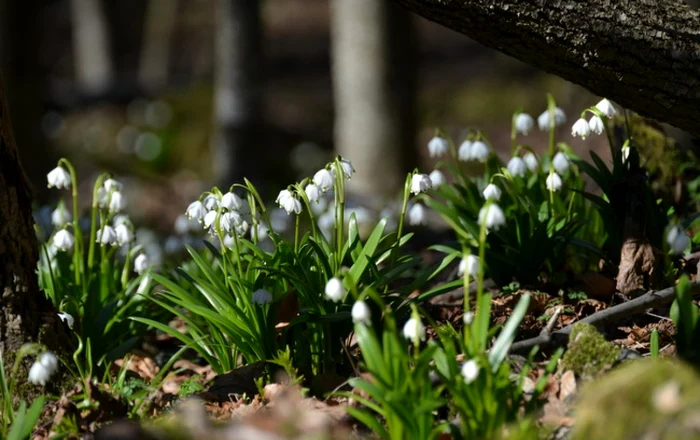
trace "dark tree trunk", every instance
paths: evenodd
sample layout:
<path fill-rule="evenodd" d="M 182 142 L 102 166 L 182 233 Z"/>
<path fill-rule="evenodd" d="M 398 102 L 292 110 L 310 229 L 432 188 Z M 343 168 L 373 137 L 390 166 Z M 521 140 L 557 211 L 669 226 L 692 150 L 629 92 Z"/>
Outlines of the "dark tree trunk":
<path fill-rule="evenodd" d="M 599 95 L 607 97 L 640 114 L 663 121 L 696 134 L 700 134 L 700 14 L 681 0 L 556 0 L 393 0 L 414 12 L 464 34 L 485 45 L 582 86 Z"/>
<path fill-rule="evenodd" d="M 52 305 L 39 289 L 36 272 L 36 266 L 39 256 L 31 209 L 31 198 L 26 179 L 19 160 L 11 125 L 3 86 L 0 82 L 0 292 L 0 350 L 6 363 L 11 365 L 15 354 L 23 344 L 30 342 L 39 342 L 58 355 L 64 355 L 70 344 L 64 327 Z M 32 361 L 27 359 L 18 381 L 26 381 L 26 366 Z"/>
<path fill-rule="evenodd" d="M 402 188 L 407 172 L 416 165 L 414 102 L 416 82 L 415 47 L 414 31 L 411 14 L 398 8 L 387 0 L 332 0 L 330 4 L 335 115 L 334 139 L 336 151 L 350 160 L 356 169 L 356 174 L 348 183 L 348 189 L 357 196 L 395 196 Z"/>
<path fill-rule="evenodd" d="M 214 129 L 211 145 L 213 171 L 216 184 L 227 188 L 233 183 L 247 177 L 257 183 L 265 161 L 261 159 L 262 118 L 261 114 L 262 58 L 261 49 L 262 43 L 261 6 L 259 0 L 217 0 L 215 11 L 216 17 L 214 112 Z"/>

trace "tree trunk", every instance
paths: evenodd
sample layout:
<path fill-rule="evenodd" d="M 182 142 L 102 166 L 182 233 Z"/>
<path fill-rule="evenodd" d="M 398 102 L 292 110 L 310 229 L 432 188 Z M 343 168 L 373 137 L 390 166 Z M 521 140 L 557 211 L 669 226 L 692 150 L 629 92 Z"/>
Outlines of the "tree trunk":
<path fill-rule="evenodd" d="M 680 0 L 561 0 L 557 1 L 539 0 L 393 0 L 414 12 L 464 34 L 485 45 L 582 86 L 599 95 L 609 98 L 642 115 L 666 122 L 696 134 L 700 134 L 700 83 L 698 79 L 700 68 L 700 13 Z"/>
<path fill-rule="evenodd" d="M 144 33 L 139 70 L 139 79 L 142 85 L 149 91 L 158 91 L 167 85 L 171 42 L 177 14 L 178 0 L 149 0 L 147 8 L 147 12 L 144 25 Z"/>
<path fill-rule="evenodd" d="M 254 181 L 260 177 L 259 172 L 265 161 L 261 158 L 260 149 L 265 146 L 260 143 L 262 119 L 261 115 L 262 59 L 262 35 L 260 2 L 256 0 L 217 0 L 215 11 L 216 15 L 215 57 L 214 128 L 211 145 L 212 161 L 215 182 L 219 185 L 227 188 L 233 183 L 247 177 Z"/>
<path fill-rule="evenodd" d="M 403 185 L 406 174 L 416 163 L 416 151 L 414 137 L 415 50 L 413 24 L 410 14 L 394 6 L 387 0 L 332 0 L 330 4 L 331 15 L 333 86 L 335 105 L 335 147 L 337 152 L 352 161 L 357 173 L 348 183 L 348 189 L 357 195 L 395 196 Z"/>
<path fill-rule="evenodd" d="M 39 342 L 58 355 L 64 355 L 70 342 L 64 327 L 52 305 L 39 289 L 36 271 L 36 266 L 39 256 L 31 209 L 31 198 L 24 173 L 20 164 L 11 126 L 3 85 L 0 82 L 0 287 L 1 291 L 0 314 L 0 351 L 7 366 L 13 364 L 15 354 L 23 344 L 30 342 Z M 28 358 L 20 372 L 19 383 L 26 382 L 27 366 L 32 362 Z"/>
<path fill-rule="evenodd" d="M 113 71 L 108 29 L 104 12 L 100 0 L 71 0 L 71 10 L 73 27 L 74 61 L 75 71 L 79 92 L 91 95 L 101 94 L 111 86 L 113 79 Z"/>

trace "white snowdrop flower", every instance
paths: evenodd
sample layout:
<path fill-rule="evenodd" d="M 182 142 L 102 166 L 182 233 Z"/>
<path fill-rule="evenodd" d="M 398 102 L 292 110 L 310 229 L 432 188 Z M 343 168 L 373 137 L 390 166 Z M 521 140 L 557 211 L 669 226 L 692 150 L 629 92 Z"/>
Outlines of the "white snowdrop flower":
<path fill-rule="evenodd" d="M 599 116 L 595 115 L 590 118 L 589 122 L 589 126 L 591 131 L 592 132 L 599 135 L 603 133 L 604 129 L 604 122 Z"/>
<path fill-rule="evenodd" d="M 47 174 L 48 188 L 56 187 L 58 189 L 69 189 L 71 185 L 71 176 L 65 168 L 58 166 L 52 170 Z"/>
<path fill-rule="evenodd" d="M 542 131 L 548 131 L 551 127 L 551 123 L 550 119 L 549 110 L 547 109 L 539 116 L 537 120 L 539 129 Z M 566 122 L 566 116 L 562 109 L 556 106 L 554 113 L 554 126 L 558 127 L 562 125 Z"/>
<path fill-rule="evenodd" d="M 493 203 L 487 203 L 479 212 L 478 218 L 479 224 L 483 224 L 488 229 L 498 230 L 501 226 L 505 225 L 505 218 L 504 214 L 502 210 L 497 204 Z"/>
<path fill-rule="evenodd" d="M 586 119 L 580 118 L 573 124 L 572 129 L 572 136 L 575 137 L 580 136 L 583 140 L 590 135 L 591 131 L 590 125 Z"/>
<path fill-rule="evenodd" d="M 487 185 L 483 191 L 483 195 L 486 200 L 490 200 L 499 201 L 501 197 L 502 193 L 502 192 L 499 187 L 494 184 L 491 183 Z"/>
<path fill-rule="evenodd" d="M 460 146 L 458 150 L 458 159 L 462 161 L 467 161 L 471 159 L 472 142 L 468 140 L 464 140 L 460 145 Z"/>
<path fill-rule="evenodd" d="M 64 226 L 64 225 L 72 220 L 72 216 L 63 203 L 59 203 L 59 204 L 53 212 L 51 217 L 53 225 L 60 228 Z"/>
<path fill-rule="evenodd" d="M 277 203 L 281 206 L 285 200 L 293 196 L 291 191 L 287 189 L 283 189 L 285 190 L 280 191 L 275 201 Z"/>
<path fill-rule="evenodd" d="M 243 200 L 239 196 L 232 192 L 228 192 L 223 195 L 220 204 L 221 207 L 230 210 L 240 210 L 243 205 Z"/>
<path fill-rule="evenodd" d="M 435 136 L 429 141 L 428 146 L 430 157 L 440 157 L 447 153 L 449 149 L 449 145 L 448 141 L 444 138 L 439 136 Z"/>
<path fill-rule="evenodd" d="M 476 278 L 476 276 L 480 270 L 480 265 L 478 257 L 472 254 L 462 258 L 458 267 L 458 276 L 463 276 L 466 272 L 472 277 Z"/>
<path fill-rule="evenodd" d="M 523 158 L 526 164 L 528 169 L 533 173 L 538 171 L 539 167 L 539 163 L 537 158 L 535 154 L 531 152 L 527 152 Z"/>
<path fill-rule="evenodd" d="M 471 311 L 468 311 L 464 313 L 463 318 L 463 323 L 466 325 L 471 325 L 474 319 L 475 314 Z"/>
<path fill-rule="evenodd" d="M 346 179 L 350 179 L 355 171 L 350 161 L 346 159 L 341 157 L 339 160 L 340 166 L 343 171 L 344 175 Z"/>
<path fill-rule="evenodd" d="M 258 240 L 261 241 L 268 237 L 268 230 L 267 226 L 261 223 L 258 223 L 256 227 L 257 232 Z M 250 234 L 252 240 L 254 237 L 255 230 L 251 227 Z"/>
<path fill-rule="evenodd" d="M 560 177 L 557 173 L 550 173 L 547 178 L 546 181 L 546 186 L 547 190 L 557 192 L 555 191 L 559 191 L 562 187 L 563 183 L 561 178 Z"/>
<path fill-rule="evenodd" d="M 407 214 L 409 222 L 409 224 L 414 226 L 426 224 L 426 219 L 425 210 L 422 204 L 416 203 L 410 208 Z"/>
<path fill-rule="evenodd" d="M 564 174 L 568 171 L 570 164 L 568 159 L 565 154 L 561 152 L 557 152 L 552 160 L 552 164 L 555 170 L 559 174 Z"/>
<path fill-rule="evenodd" d="M 345 295 L 346 291 L 341 280 L 336 277 L 332 277 L 327 283 L 325 287 L 325 294 L 326 298 L 334 302 L 341 301 Z"/>
<path fill-rule="evenodd" d="M 617 114 L 617 110 L 613 104 L 607 99 L 603 99 L 598 103 L 597 103 L 595 107 L 608 118 L 612 118 Z"/>
<path fill-rule="evenodd" d="M 73 316 L 65 312 L 58 312 L 57 314 L 59 318 L 62 321 L 72 330 L 74 326 L 75 321 Z"/>
<path fill-rule="evenodd" d="M 490 153 L 488 145 L 482 141 L 475 141 L 471 147 L 470 158 L 478 161 L 483 163 L 487 160 Z"/>
<path fill-rule="evenodd" d="M 212 210 L 219 207 L 219 202 L 218 198 L 214 195 L 213 194 L 209 194 L 204 198 L 203 203 L 204 207 L 208 210 Z"/>
<path fill-rule="evenodd" d="M 405 324 L 403 328 L 403 333 L 404 337 L 410 341 L 421 340 L 425 340 L 426 335 L 425 328 L 423 324 L 420 319 L 410 318 Z"/>
<path fill-rule="evenodd" d="M 308 184 L 305 188 L 305 192 L 310 202 L 318 204 L 317 203 L 319 202 L 321 195 L 321 191 L 318 185 L 311 183 L 312 184 Z"/>
<path fill-rule="evenodd" d="M 233 224 L 235 234 L 240 237 L 241 237 L 245 236 L 248 232 L 250 226 L 248 222 L 244 219 L 242 219 L 242 220 Z"/>
<path fill-rule="evenodd" d="M 528 135 L 531 130 L 533 129 L 534 125 L 534 119 L 529 114 L 525 113 L 519 113 L 515 119 L 515 124 L 516 132 L 524 135 Z"/>
<path fill-rule="evenodd" d="M 334 179 L 332 173 L 328 169 L 324 168 L 315 173 L 313 177 L 313 182 L 324 192 L 332 188 L 334 184 Z"/>
<path fill-rule="evenodd" d="M 125 223 L 121 223 L 115 227 L 116 237 L 117 235 L 117 241 L 119 245 L 122 245 L 130 243 L 134 240 L 134 235 L 129 225 Z"/>
<path fill-rule="evenodd" d="M 186 216 L 190 219 L 194 219 L 201 223 L 207 212 L 206 209 L 201 201 L 198 200 L 191 203 L 188 207 L 186 211 Z"/>
<path fill-rule="evenodd" d="M 431 181 L 434 188 L 443 185 L 446 181 L 444 174 L 439 170 L 437 169 L 432 171 L 429 175 L 429 177 Z"/>
<path fill-rule="evenodd" d="M 469 384 L 476 380 L 479 374 L 479 367 L 476 361 L 472 359 L 473 360 L 466 361 L 462 366 L 461 370 L 461 374 L 463 377 L 466 384 Z"/>
<path fill-rule="evenodd" d="M 123 210 L 126 206 L 126 200 L 122 193 L 118 191 L 114 191 L 111 195 L 109 199 L 109 211 L 113 213 L 119 212 Z"/>
<path fill-rule="evenodd" d="M 122 184 L 114 179 L 110 178 L 104 181 L 103 186 L 107 191 L 121 191 L 122 187 Z"/>
<path fill-rule="evenodd" d="M 255 304 L 262 305 L 271 303 L 273 300 L 273 295 L 268 291 L 264 289 L 257 289 L 252 295 L 252 302 Z"/>
<path fill-rule="evenodd" d="M 28 376 L 28 380 L 31 384 L 45 386 L 50 378 L 58 369 L 58 359 L 52 352 L 43 352 L 37 356 L 36 360 L 30 368 Z"/>
<path fill-rule="evenodd" d="M 527 170 L 527 166 L 524 160 L 517 156 L 512 157 L 507 165 L 507 169 L 509 173 L 515 177 L 524 177 Z"/>
<path fill-rule="evenodd" d="M 102 229 L 97 232 L 97 238 L 96 242 L 100 243 L 102 245 L 116 245 L 118 242 L 116 231 L 113 227 L 109 225 L 105 225 Z"/>
<path fill-rule="evenodd" d="M 66 229 L 62 229 L 57 231 L 53 238 L 53 243 L 55 247 L 59 250 L 64 251 L 72 249 L 74 244 L 74 238 L 72 234 Z"/>
<path fill-rule="evenodd" d="M 685 232 L 680 226 L 672 226 L 668 231 L 666 238 L 668 244 L 672 254 L 676 255 L 684 253 L 686 249 L 690 246 L 691 240 Z"/>
<path fill-rule="evenodd" d="M 626 163 L 629 158 L 631 150 L 630 146 L 628 145 L 626 146 L 624 146 L 621 151 L 622 157 L 622 162 L 625 163 Z"/>
<path fill-rule="evenodd" d="M 420 193 L 424 192 L 432 188 L 432 182 L 429 176 L 425 174 L 413 174 L 411 181 L 411 187 L 410 192 L 416 195 Z"/>
<path fill-rule="evenodd" d="M 357 300 L 354 304 L 351 310 L 351 315 L 353 323 L 360 323 L 366 325 L 371 325 L 371 313 L 370 309 L 366 303 L 361 300 Z"/>
<path fill-rule="evenodd" d="M 288 191 L 289 195 L 282 197 L 282 194 L 280 192 L 280 197 L 278 197 L 278 202 L 281 208 L 284 209 L 287 214 L 289 214 L 293 212 L 298 215 L 302 212 L 302 205 L 300 201 L 293 195 Z"/>
<path fill-rule="evenodd" d="M 205 216 L 203 221 L 204 225 L 204 229 L 209 229 L 215 222 L 216 218 L 218 214 L 216 210 L 212 210 L 212 211 L 207 212 Z"/>
<path fill-rule="evenodd" d="M 219 220 L 219 224 L 223 231 L 230 233 L 235 230 L 236 225 L 242 223 L 243 219 L 239 213 L 234 211 L 230 211 L 222 214 L 221 215 Z"/>
<path fill-rule="evenodd" d="M 128 215 L 124 214 L 119 214 L 114 216 L 113 221 L 113 226 L 116 227 L 123 224 L 134 227 Z"/>
<path fill-rule="evenodd" d="M 149 268 L 150 264 L 148 257 L 145 254 L 141 253 L 134 259 L 134 271 L 138 273 L 139 275 L 146 271 Z"/>

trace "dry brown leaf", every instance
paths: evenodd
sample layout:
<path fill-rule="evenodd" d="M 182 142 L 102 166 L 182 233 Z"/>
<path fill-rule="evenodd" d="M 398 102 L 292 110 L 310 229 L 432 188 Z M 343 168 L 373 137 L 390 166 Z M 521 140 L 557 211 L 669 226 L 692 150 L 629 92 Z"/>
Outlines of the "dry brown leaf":
<path fill-rule="evenodd" d="M 561 375 L 560 382 L 559 399 L 565 402 L 567 398 L 575 394 L 577 390 L 577 385 L 575 375 L 573 371 L 568 370 Z"/>
<path fill-rule="evenodd" d="M 640 239 L 628 238 L 623 244 L 621 251 L 621 257 L 618 269 L 617 282 L 617 290 L 626 295 L 637 292 L 641 292 L 647 289 L 650 282 L 655 275 L 654 271 L 658 263 L 658 251 L 645 239 Z"/>

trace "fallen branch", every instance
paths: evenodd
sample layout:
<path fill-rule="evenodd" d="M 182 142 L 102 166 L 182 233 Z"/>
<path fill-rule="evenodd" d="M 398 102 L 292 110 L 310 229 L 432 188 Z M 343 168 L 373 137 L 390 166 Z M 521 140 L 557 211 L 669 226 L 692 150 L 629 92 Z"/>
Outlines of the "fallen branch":
<path fill-rule="evenodd" d="M 510 354 L 527 354 L 535 345 L 541 348 L 556 348 L 566 344 L 573 326 L 580 322 L 591 324 L 599 328 L 605 325 L 667 303 L 672 301 L 675 297 L 675 287 L 669 287 L 659 291 L 651 291 L 639 297 L 621 304 L 600 311 L 558 330 L 551 332 L 543 332 L 537 337 L 513 343 L 509 351 Z M 700 282 L 694 282 L 690 284 L 693 295 L 700 293 Z"/>

